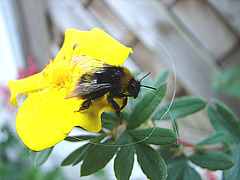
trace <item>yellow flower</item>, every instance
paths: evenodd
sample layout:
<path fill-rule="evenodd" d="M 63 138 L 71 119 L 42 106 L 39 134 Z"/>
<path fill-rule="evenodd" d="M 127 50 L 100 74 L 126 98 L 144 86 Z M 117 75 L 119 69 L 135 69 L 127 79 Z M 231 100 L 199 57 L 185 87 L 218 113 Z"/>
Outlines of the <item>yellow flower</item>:
<path fill-rule="evenodd" d="M 21 80 L 11 81 L 8 83 L 11 94 L 10 102 L 15 106 L 18 107 L 17 101 L 18 95 L 27 95 L 26 99 L 19 108 L 16 118 L 16 129 L 20 138 L 27 147 L 33 150 L 38 151 L 54 146 L 61 141 L 67 136 L 74 126 L 79 126 L 91 132 L 99 132 L 101 129 L 101 114 L 105 111 L 114 111 L 105 97 L 94 100 L 90 108 L 78 113 L 73 112 L 79 110 L 83 100 L 76 98 L 65 99 L 66 95 L 73 90 L 79 77 L 84 73 L 84 71 L 75 66 L 71 59 L 77 55 L 86 55 L 94 58 L 111 65 L 122 65 L 125 60 L 132 51 L 132 49 L 124 46 L 100 29 L 96 28 L 90 31 L 80 31 L 73 29 L 66 30 L 64 43 L 60 51 L 53 61 L 50 60 L 50 63 L 42 72 Z M 116 102 L 120 104 L 124 101 L 121 99 L 117 99 Z"/>

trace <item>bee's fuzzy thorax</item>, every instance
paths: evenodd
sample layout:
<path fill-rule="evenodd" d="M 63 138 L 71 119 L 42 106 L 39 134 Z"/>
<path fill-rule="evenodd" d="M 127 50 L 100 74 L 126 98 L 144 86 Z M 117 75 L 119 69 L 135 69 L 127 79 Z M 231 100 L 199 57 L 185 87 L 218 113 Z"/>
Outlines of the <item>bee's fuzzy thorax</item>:
<path fill-rule="evenodd" d="M 122 67 L 123 69 L 123 74 L 124 74 L 123 78 L 122 78 L 120 83 L 121 85 L 121 92 L 125 92 L 132 78 L 132 74 L 131 73 L 126 67 Z"/>

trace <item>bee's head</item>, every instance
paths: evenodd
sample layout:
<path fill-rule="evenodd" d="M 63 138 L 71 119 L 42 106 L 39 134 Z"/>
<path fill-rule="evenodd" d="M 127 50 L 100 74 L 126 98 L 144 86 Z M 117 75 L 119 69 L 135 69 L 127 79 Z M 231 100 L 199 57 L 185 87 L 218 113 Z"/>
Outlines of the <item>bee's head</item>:
<path fill-rule="evenodd" d="M 139 93 L 140 89 L 141 86 L 144 87 L 156 90 L 154 87 L 147 86 L 145 85 L 141 85 L 141 83 L 142 80 L 150 74 L 150 71 L 148 74 L 143 77 L 139 80 L 137 80 L 133 78 L 131 80 L 127 88 L 127 91 L 131 97 L 134 97 L 134 99 L 137 98 Z"/>
<path fill-rule="evenodd" d="M 140 90 L 140 85 L 141 87 L 140 81 L 136 80 L 137 79 L 132 78 L 127 88 L 127 90 L 128 94 L 132 97 L 137 98 L 138 95 Z"/>

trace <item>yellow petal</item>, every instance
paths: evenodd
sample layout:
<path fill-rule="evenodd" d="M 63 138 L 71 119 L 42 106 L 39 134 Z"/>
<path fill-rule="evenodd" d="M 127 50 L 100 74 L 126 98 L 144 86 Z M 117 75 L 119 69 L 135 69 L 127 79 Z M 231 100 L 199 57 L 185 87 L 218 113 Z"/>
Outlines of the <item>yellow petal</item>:
<path fill-rule="evenodd" d="M 33 75 L 24 79 L 22 79 L 14 81 L 9 81 L 8 84 L 11 94 L 11 96 L 10 100 L 11 104 L 17 107 L 18 107 L 17 102 L 17 96 L 20 94 L 24 94 L 26 93 L 38 91 L 39 87 L 40 88 L 38 83 L 42 75 L 40 74 L 42 73 L 38 73 L 38 74 Z"/>
<path fill-rule="evenodd" d="M 81 31 L 74 29 L 67 29 L 65 32 L 65 37 L 64 42 L 58 54 L 55 58 L 54 61 L 57 62 L 65 59 L 68 59 L 68 56 L 71 56 L 73 52 L 73 48 L 75 44 L 79 42 L 79 43 L 90 33 L 87 31 Z M 66 57 L 64 58 L 62 57 Z"/>
<path fill-rule="evenodd" d="M 107 95 L 106 95 L 101 98 L 94 100 L 88 110 L 85 110 L 80 113 L 78 113 L 78 118 L 76 119 L 75 126 L 79 126 L 82 127 L 88 131 L 93 132 L 99 132 L 101 129 L 101 114 L 105 111 L 115 111 L 112 107 L 112 106 L 107 100 Z M 123 102 L 123 98 L 117 98 L 119 99 L 113 99 L 120 105 L 118 106 L 122 106 Z"/>
<path fill-rule="evenodd" d="M 26 146 L 33 150 L 39 151 L 49 147 L 53 146 L 65 138 L 72 128 L 74 123 L 74 119 L 56 119 L 56 113 L 59 113 L 58 108 L 57 110 L 56 103 L 60 101 L 57 99 L 47 99 L 47 96 L 51 96 L 54 92 L 50 91 L 52 92 L 47 93 L 46 97 L 38 92 L 29 94 L 27 98 L 23 103 L 19 109 L 16 119 L 16 127 L 18 135 Z M 62 129 L 58 129 L 57 126 L 63 124 Z M 59 98 L 61 98 L 62 94 L 61 92 L 55 96 L 59 95 Z M 65 125 L 63 121 L 67 122 Z"/>
<path fill-rule="evenodd" d="M 91 132 L 99 132 L 101 129 L 101 116 L 102 112 L 107 111 L 113 111 L 111 105 L 107 102 L 106 97 L 104 97 L 93 102 L 89 109 L 81 112 L 73 112 L 78 110 L 83 101 L 76 98 L 64 99 L 67 93 L 65 89 L 58 91 L 52 91 L 44 93 L 31 93 L 24 102 L 19 109 L 16 119 L 16 126 L 17 132 L 20 138 L 26 146 L 33 150 L 39 151 L 55 145 L 64 139 L 72 129 L 75 126 L 80 126 L 85 129 Z M 122 103 L 121 99 L 116 102 Z"/>
<path fill-rule="evenodd" d="M 126 59 L 128 57 L 129 53 L 132 53 L 132 49 L 127 47 L 126 47 L 113 38 L 102 30 L 98 28 L 94 28 L 96 29 L 91 30 L 87 36 L 78 44 L 74 52 L 73 56 L 82 54 L 90 56 L 94 58 L 102 61 L 110 65 L 114 65 L 118 66 L 123 64 L 123 63 Z"/>

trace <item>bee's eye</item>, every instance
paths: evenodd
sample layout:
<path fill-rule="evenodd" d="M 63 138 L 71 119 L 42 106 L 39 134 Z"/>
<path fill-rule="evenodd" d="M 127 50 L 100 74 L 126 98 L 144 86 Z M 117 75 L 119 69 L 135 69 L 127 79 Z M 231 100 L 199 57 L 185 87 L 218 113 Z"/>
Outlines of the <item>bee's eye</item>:
<path fill-rule="evenodd" d="M 80 42 L 78 42 L 74 44 L 73 49 L 74 50 L 79 43 Z"/>

